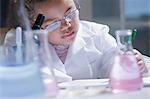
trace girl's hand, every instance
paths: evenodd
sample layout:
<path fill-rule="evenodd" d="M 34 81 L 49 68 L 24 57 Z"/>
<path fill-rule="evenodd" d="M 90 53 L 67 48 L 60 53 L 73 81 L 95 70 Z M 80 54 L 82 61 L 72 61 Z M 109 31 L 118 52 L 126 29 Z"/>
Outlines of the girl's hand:
<path fill-rule="evenodd" d="M 143 57 L 141 53 L 135 49 L 133 51 L 137 61 L 139 68 L 141 74 L 149 72 L 148 71 L 148 70 L 145 64 Z"/>

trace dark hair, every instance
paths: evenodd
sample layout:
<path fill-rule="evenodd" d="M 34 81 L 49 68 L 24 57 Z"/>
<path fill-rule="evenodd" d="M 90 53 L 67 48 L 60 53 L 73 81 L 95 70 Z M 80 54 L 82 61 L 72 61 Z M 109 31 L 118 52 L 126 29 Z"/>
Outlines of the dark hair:
<path fill-rule="evenodd" d="M 35 4 L 40 3 L 42 3 L 48 1 L 55 4 L 61 3 L 64 1 L 62 0 L 25 0 L 25 7 L 27 10 L 29 16 L 28 16 L 30 20 L 30 21 L 34 21 L 34 18 L 35 20 L 38 14 L 35 10 L 34 8 Z M 77 9 L 78 9 L 79 11 L 80 7 L 78 0 L 73 0 Z"/>
<path fill-rule="evenodd" d="M 7 20 L 6 16 L 7 18 L 8 5 L 8 0 L 0 0 L 0 27 L 5 27 L 6 25 L 6 18 Z"/>
<path fill-rule="evenodd" d="M 48 1 L 54 4 L 60 3 L 64 1 L 62 0 L 25 0 L 25 7 L 27 10 L 29 16 L 28 16 L 30 20 L 31 21 L 35 21 L 34 18 L 35 20 L 38 14 L 35 9 L 35 5 L 39 3 L 40 4 L 44 2 L 47 2 Z"/>
<path fill-rule="evenodd" d="M 73 0 L 77 9 L 80 10 L 80 5 L 78 0 Z"/>
<path fill-rule="evenodd" d="M 24 7 L 24 1 L 22 0 L 8 0 L 7 9 L 6 13 L 8 13 L 6 17 L 6 26 L 10 28 L 15 28 L 19 26 L 23 27 L 23 28 L 27 27 L 24 25 L 29 22 L 26 21 L 28 20 L 28 16 L 26 14 L 26 9 Z M 30 25 L 29 23 L 28 25 Z"/>
<path fill-rule="evenodd" d="M 18 19 L 17 15 L 19 14 L 17 13 L 18 7 L 18 3 L 14 2 L 14 0 L 9 0 L 8 5 L 8 11 L 7 12 L 8 14 L 6 23 L 8 24 L 6 25 L 12 28 L 17 26 L 18 24 L 19 26 L 18 22 L 17 17 Z"/>
<path fill-rule="evenodd" d="M 7 5 L 5 9 L 3 10 L 5 10 L 4 13 L 7 13 L 5 19 L 6 23 L 5 24 L 6 27 L 13 28 L 18 26 L 21 25 L 21 22 L 19 18 L 18 19 L 19 13 L 18 12 L 20 5 L 18 1 L 21 1 L 19 0 L 14 1 L 16 0 L 6 0 L 8 1 L 4 3 L 7 3 Z"/>

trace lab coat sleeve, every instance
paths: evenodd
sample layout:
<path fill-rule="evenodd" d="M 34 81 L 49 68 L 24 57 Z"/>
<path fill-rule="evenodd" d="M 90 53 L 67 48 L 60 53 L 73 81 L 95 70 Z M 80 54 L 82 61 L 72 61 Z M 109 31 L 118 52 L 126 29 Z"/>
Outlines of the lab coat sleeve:
<path fill-rule="evenodd" d="M 106 25 L 106 31 L 105 29 L 103 33 L 102 31 L 102 38 L 100 40 L 101 50 L 103 54 L 101 59 L 100 70 L 99 74 L 100 78 L 105 78 L 109 77 L 110 72 L 113 65 L 114 60 L 114 56 L 117 54 L 117 50 L 116 45 L 117 47 L 116 40 L 108 33 L 109 31 L 109 29 Z"/>
<path fill-rule="evenodd" d="M 110 49 L 115 47 L 117 46 L 115 38 L 111 35 L 109 33 L 109 27 L 106 25 L 100 24 L 93 22 L 86 21 L 82 21 L 80 22 L 84 25 L 86 32 L 87 32 L 91 33 L 89 34 L 92 38 L 93 37 L 95 44 L 96 48 L 103 53 Z"/>
<path fill-rule="evenodd" d="M 114 56 L 116 55 L 117 51 L 116 45 L 117 46 L 115 38 L 108 33 L 109 31 L 109 27 L 106 25 L 99 24 L 93 23 L 92 23 L 93 28 L 91 28 L 91 31 L 95 31 L 92 33 L 95 33 L 96 37 L 95 35 L 95 46 L 96 46 L 98 50 L 102 52 L 102 57 L 100 61 L 99 71 L 98 74 L 99 72 L 98 76 L 100 76 L 97 78 L 107 78 L 109 75 L 111 68 L 111 67 L 113 63 Z"/>

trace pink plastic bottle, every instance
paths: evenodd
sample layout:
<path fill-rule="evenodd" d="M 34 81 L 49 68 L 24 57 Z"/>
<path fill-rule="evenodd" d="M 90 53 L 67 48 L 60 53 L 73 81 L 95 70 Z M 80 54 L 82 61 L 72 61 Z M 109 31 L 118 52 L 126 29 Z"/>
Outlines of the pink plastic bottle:
<path fill-rule="evenodd" d="M 126 92 L 130 91 L 139 90 L 142 88 L 142 79 L 141 75 L 139 71 L 138 65 L 135 57 L 133 51 L 131 37 L 132 31 L 130 30 L 118 30 L 117 32 L 116 30 L 117 41 L 119 50 L 117 55 L 115 56 L 113 66 L 110 75 L 110 86 L 112 90 L 112 92 L 117 93 L 122 92 Z"/>

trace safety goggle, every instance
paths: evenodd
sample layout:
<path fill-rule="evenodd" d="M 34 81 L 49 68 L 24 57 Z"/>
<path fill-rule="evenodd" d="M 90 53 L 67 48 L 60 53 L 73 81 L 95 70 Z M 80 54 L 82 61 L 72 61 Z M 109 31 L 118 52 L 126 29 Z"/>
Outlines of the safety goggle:
<path fill-rule="evenodd" d="M 53 22 L 49 24 L 46 28 L 47 31 L 50 32 L 58 28 L 62 25 L 63 25 L 62 22 L 64 20 L 68 22 L 71 22 L 77 17 L 78 13 L 78 9 L 75 9 L 73 10 L 66 15 L 61 19 Z"/>

